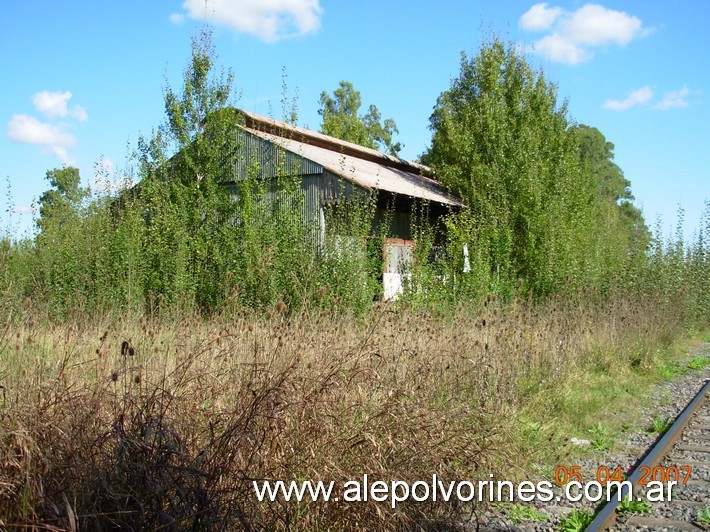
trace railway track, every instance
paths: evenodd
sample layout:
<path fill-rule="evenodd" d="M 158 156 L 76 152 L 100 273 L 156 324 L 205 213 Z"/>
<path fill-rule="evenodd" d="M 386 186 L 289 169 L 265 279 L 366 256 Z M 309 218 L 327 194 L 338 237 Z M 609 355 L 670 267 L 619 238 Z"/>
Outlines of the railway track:
<path fill-rule="evenodd" d="M 710 366 L 675 381 L 663 383 L 652 390 L 647 407 L 638 413 L 638 427 L 648 427 L 641 431 L 632 431 L 612 449 L 599 452 L 582 451 L 573 463 L 560 463 L 558 469 L 542 467 L 528 479 L 532 481 L 552 481 L 553 499 L 526 502 L 518 500 L 494 504 L 482 515 L 474 529 L 492 532 L 508 532 L 599 531 L 603 530 L 624 531 L 640 530 L 665 531 L 710 531 L 710 407 Z M 635 504 L 617 502 L 615 495 L 608 504 L 604 479 L 631 481 Z M 595 479 L 602 484 L 591 491 L 593 499 L 581 498 L 581 487 L 571 491 L 579 497 L 568 498 L 566 480 L 557 478 L 563 476 L 587 485 Z M 653 480 L 654 475 L 663 482 L 665 501 L 649 499 L 648 486 L 644 487 L 642 482 Z M 664 433 L 654 440 L 652 434 L 659 431 L 656 421 L 674 420 Z M 675 481 L 679 483 L 671 488 L 671 501 L 668 501 L 668 480 Z M 710 345 L 706 345 L 698 354 L 707 357 L 710 353 Z M 616 478 L 608 478 L 612 472 Z"/>
<path fill-rule="evenodd" d="M 665 482 L 674 481 L 678 483 L 671 488 L 671 501 L 655 502 L 648 506 L 649 512 L 642 515 L 619 512 L 620 504 L 617 497 L 600 509 L 586 530 L 592 532 L 607 530 L 655 530 L 710 531 L 710 524 L 698 518 L 698 512 L 710 505 L 710 382 L 709 378 L 671 426 L 636 466 L 628 478 L 632 485 L 634 500 L 646 499 L 649 480 Z M 628 496 L 628 488 L 622 488 L 622 495 Z"/>

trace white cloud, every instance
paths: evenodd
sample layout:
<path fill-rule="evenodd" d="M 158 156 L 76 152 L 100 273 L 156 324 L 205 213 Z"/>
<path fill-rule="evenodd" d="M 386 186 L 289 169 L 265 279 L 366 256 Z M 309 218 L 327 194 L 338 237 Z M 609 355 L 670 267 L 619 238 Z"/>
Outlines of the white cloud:
<path fill-rule="evenodd" d="M 178 25 L 179 25 L 183 24 L 185 20 L 185 16 L 183 14 L 177 13 L 172 13 L 169 18 L 172 23 Z"/>
<path fill-rule="evenodd" d="M 520 18 L 521 28 L 528 30 L 551 30 L 551 33 L 541 38 L 533 44 L 535 51 L 547 57 L 552 61 L 575 65 L 590 60 L 593 56 L 592 48 L 613 45 L 624 46 L 636 38 L 650 33 L 654 28 L 644 28 L 641 19 L 621 11 L 610 9 L 598 4 L 587 4 L 571 13 L 556 7 L 549 8 L 547 4 L 536 4 Z"/>
<path fill-rule="evenodd" d="M 43 91 L 34 95 L 33 99 L 33 103 L 36 109 L 48 118 L 66 117 L 69 116 L 83 122 L 89 117 L 83 107 L 76 105 L 69 110 L 68 103 L 72 96 L 72 93 L 68 91 L 62 92 L 55 92 Z"/>
<path fill-rule="evenodd" d="M 190 18 L 207 21 L 214 24 L 227 26 L 239 32 L 254 34 L 264 41 L 271 42 L 316 31 L 320 28 L 320 16 L 323 11 L 317 0 L 184 0 L 183 7 Z"/>
<path fill-rule="evenodd" d="M 653 97 L 653 91 L 647 86 L 645 86 L 640 89 L 631 92 L 625 100 L 607 100 L 603 105 L 604 108 L 616 111 L 621 111 L 626 110 L 634 106 L 646 103 Z"/>
<path fill-rule="evenodd" d="M 573 13 L 562 21 L 562 34 L 580 44 L 598 46 L 613 43 L 621 45 L 627 44 L 642 31 L 642 20 L 623 12 L 609 9 L 597 4 L 587 4 Z"/>
<path fill-rule="evenodd" d="M 73 135 L 67 133 L 59 126 L 39 121 L 35 118 L 27 115 L 13 115 L 8 125 L 8 137 L 12 140 L 23 143 L 38 145 L 54 145 L 64 147 L 72 147 L 76 144 Z"/>
<path fill-rule="evenodd" d="M 560 62 L 574 65 L 589 60 L 592 54 L 584 48 L 574 43 L 558 34 L 552 34 L 546 36 L 534 43 L 534 50 L 554 62 Z"/>
<path fill-rule="evenodd" d="M 539 31 L 549 29 L 557 18 L 565 11 L 561 8 L 549 8 L 547 3 L 534 4 L 520 19 L 520 25 L 522 29 L 532 31 Z"/>
<path fill-rule="evenodd" d="M 67 124 L 63 122 L 59 123 L 44 122 L 26 114 L 17 114 L 12 116 L 7 128 L 7 136 L 11 140 L 21 143 L 39 146 L 55 155 L 66 165 L 73 164 L 73 160 L 69 155 L 67 150 L 76 146 L 76 140 L 74 136 L 66 131 Z M 68 91 L 51 92 L 46 90 L 37 93 L 33 96 L 32 101 L 37 111 L 41 113 L 48 119 L 69 118 L 82 122 L 87 120 L 88 116 L 84 108 L 78 105 L 69 107 L 69 102 L 72 97 L 72 93 Z"/>
<path fill-rule="evenodd" d="M 667 93 L 660 102 L 653 106 L 655 109 L 666 110 L 674 108 L 680 108 L 687 107 L 688 103 L 685 98 L 691 93 L 687 86 L 685 86 L 676 91 L 672 91 Z"/>
<path fill-rule="evenodd" d="M 50 151 L 59 158 L 63 165 L 70 166 L 75 166 L 75 159 L 69 156 L 67 151 L 65 147 L 59 146 L 49 146 Z"/>
<path fill-rule="evenodd" d="M 76 140 L 74 136 L 64 131 L 63 126 L 42 122 L 31 116 L 21 114 L 19 115 L 13 115 L 8 125 L 7 134 L 9 139 L 17 142 L 45 147 L 58 157 L 63 164 L 71 164 L 72 160 L 68 155 L 67 149 L 76 146 Z"/>

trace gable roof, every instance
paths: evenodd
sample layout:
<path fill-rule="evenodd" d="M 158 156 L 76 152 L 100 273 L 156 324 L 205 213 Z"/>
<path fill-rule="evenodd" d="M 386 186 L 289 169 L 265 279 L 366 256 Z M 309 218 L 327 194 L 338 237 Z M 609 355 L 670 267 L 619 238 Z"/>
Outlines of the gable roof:
<path fill-rule="evenodd" d="M 432 178 L 433 170 L 425 166 L 389 155 L 352 143 L 241 110 L 237 111 L 244 121 L 243 129 L 251 134 L 275 144 L 286 150 L 320 165 L 329 172 L 353 183 L 367 190 L 382 190 L 398 194 L 458 207 L 464 206 L 459 200 L 444 190 L 440 184 Z"/>

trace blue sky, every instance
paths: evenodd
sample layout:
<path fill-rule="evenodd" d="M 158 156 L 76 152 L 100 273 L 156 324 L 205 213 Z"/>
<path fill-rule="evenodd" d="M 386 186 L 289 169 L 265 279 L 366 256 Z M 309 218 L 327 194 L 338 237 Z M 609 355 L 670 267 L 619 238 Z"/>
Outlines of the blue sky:
<path fill-rule="evenodd" d="M 179 0 L 107 2 L 28 0 L 6 3 L 0 25 L 0 67 L 5 79 L 0 100 L 0 168 L 3 188 L 12 192 L 0 194 L 0 228 L 22 233 L 32 229 L 30 205 L 49 186 L 44 177 L 47 170 L 67 164 L 78 166 L 85 182 L 96 185 L 95 170 L 99 160 L 109 173 L 120 176 L 139 135 L 148 133 L 163 121 L 162 90 L 166 83 L 177 88 L 190 53 L 190 41 L 207 19 L 215 27 L 215 44 L 220 64 L 233 69 L 240 108 L 281 119 L 282 71 L 285 67 L 289 97 L 297 96 L 300 126 L 319 128 L 318 101 L 322 90 L 333 91 L 341 80 L 350 80 L 362 95 L 364 110 L 371 103 L 398 124 L 403 158 L 416 158 L 426 149 L 431 137 L 427 122 L 437 97 L 458 73 L 461 51 L 473 56 L 484 39 L 493 33 L 524 46 L 532 63 L 544 69 L 549 79 L 558 84 L 560 97 L 568 99 L 571 119 L 599 128 L 615 146 L 616 161 L 632 184 L 632 190 L 650 225 L 661 215 L 665 230 L 675 223 L 678 204 L 685 210 L 686 236 L 692 236 L 710 193 L 709 122 L 710 50 L 710 3 L 694 1 L 606 1 L 591 3 L 563 0 L 541 4 L 534 1 L 481 2 L 444 0 L 397 2 L 304 0 Z"/>

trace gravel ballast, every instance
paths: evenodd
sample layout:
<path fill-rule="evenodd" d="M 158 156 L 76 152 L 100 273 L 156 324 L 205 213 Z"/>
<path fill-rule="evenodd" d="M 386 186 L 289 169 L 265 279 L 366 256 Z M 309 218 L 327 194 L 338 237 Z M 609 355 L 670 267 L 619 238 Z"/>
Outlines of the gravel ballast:
<path fill-rule="evenodd" d="M 678 450 L 677 445 L 661 465 L 665 467 L 694 464 L 690 483 L 673 488 L 673 500 L 680 503 L 655 502 L 649 503 L 649 510 L 641 515 L 630 512 L 623 513 L 620 521 L 628 523 L 619 525 L 615 530 L 710 530 L 710 526 L 699 522 L 699 515 L 705 507 L 710 507 L 710 466 L 706 465 L 710 458 L 710 454 L 701 451 L 710 444 L 710 401 L 706 401 L 704 406 L 691 422 L 678 444 L 687 450 Z M 652 426 L 654 421 L 675 418 L 697 393 L 705 381 L 710 378 L 710 365 L 701 370 L 691 370 L 672 381 L 657 384 L 650 390 L 648 403 L 639 411 L 635 430 L 622 435 L 611 451 L 597 452 L 591 457 L 575 459 L 575 465 L 580 465 L 582 477 L 586 481 L 596 479 L 598 467 L 607 466 L 613 471 L 616 466 L 620 466 L 624 472 L 630 471 L 658 438 L 659 434 L 642 430 Z M 554 496 L 551 502 L 516 503 L 519 511 L 521 505 L 534 509 L 540 515 L 532 520 L 521 519 L 510 504 L 499 505 L 486 513 L 478 524 L 478 529 L 496 531 L 515 530 L 545 531 L 558 529 L 561 522 L 574 510 L 594 511 L 598 504 L 585 501 L 571 502 L 564 497 L 563 488 L 553 485 Z M 698 356 L 710 357 L 710 344 L 706 343 L 695 349 L 679 362 L 684 363 Z M 534 483 L 542 479 L 530 478 Z"/>

